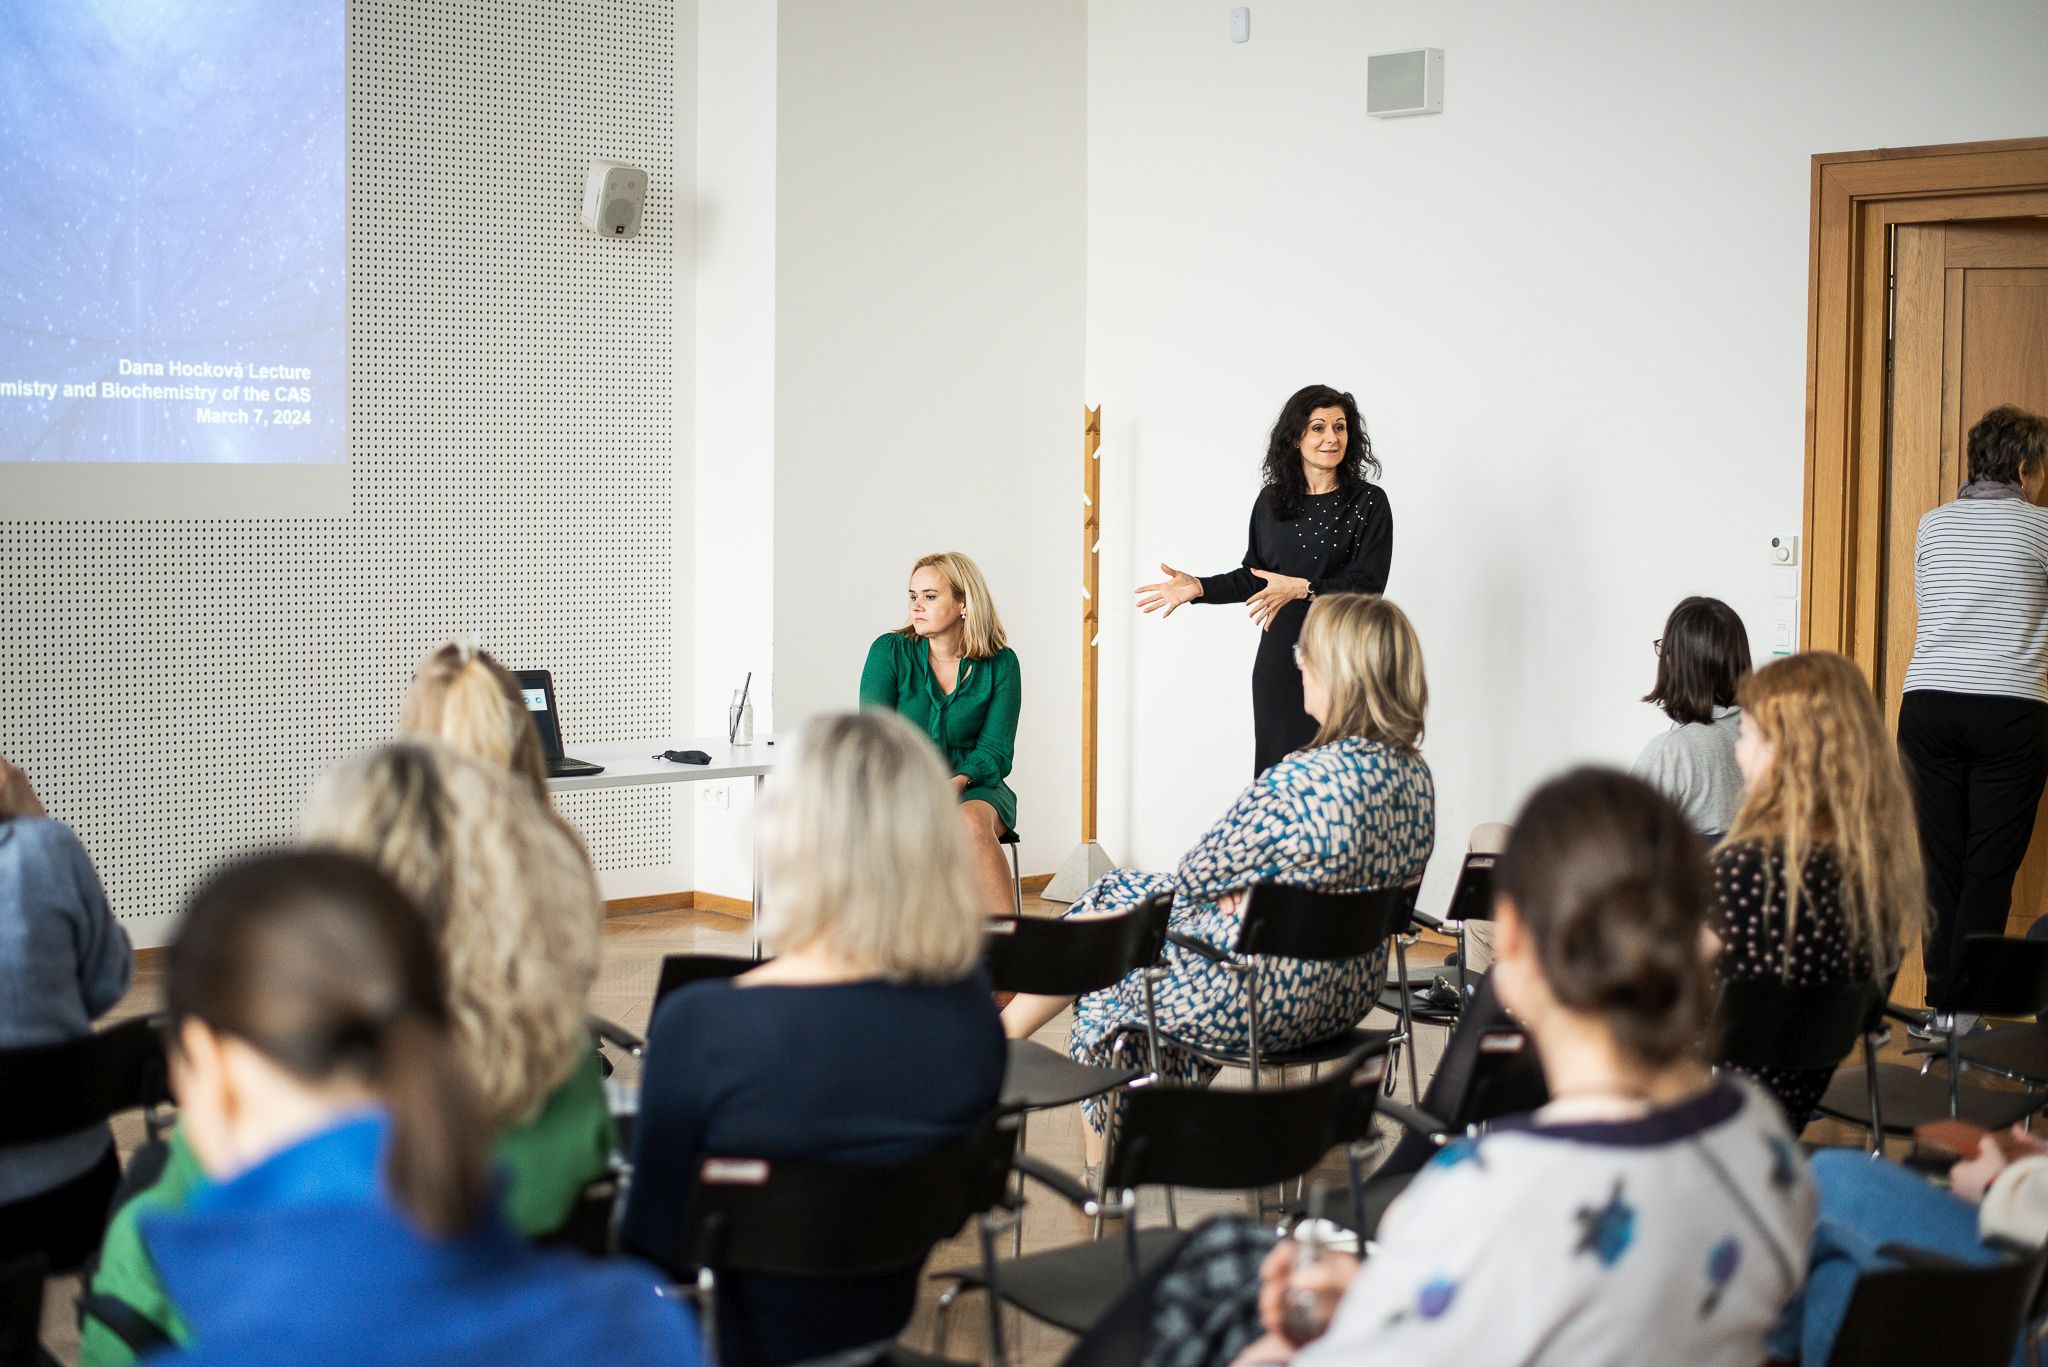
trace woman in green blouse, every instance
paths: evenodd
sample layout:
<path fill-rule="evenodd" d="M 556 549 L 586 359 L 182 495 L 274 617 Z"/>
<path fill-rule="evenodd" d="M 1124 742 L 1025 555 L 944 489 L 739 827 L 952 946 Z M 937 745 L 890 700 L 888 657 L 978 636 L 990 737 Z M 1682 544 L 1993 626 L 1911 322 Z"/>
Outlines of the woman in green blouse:
<path fill-rule="evenodd" d="M 1009 914 L 1013 906 L 1010 874 L 997 839 L 1015 825 L 1016 797 L 1004 781 L 1011 768 L 1022 691 L 1017 656 L 1009 647 L 985 579 L 973 561 L 961 553 L 947 552 L 922 556 L 913 567 L 909 585 L 909 620 L 902 628 L 880 635 L 870 647 L 860 682 L 860 706 L 893 710 L 928 735 L 948 764 L 972 847 L 976 873 L 993 914 Z"/>

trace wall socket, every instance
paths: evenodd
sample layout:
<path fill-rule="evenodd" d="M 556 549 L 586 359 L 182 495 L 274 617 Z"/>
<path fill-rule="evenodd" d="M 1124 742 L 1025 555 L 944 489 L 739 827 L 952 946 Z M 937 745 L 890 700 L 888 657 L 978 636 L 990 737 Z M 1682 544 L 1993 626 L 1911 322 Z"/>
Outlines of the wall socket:
<path fill-rule="evenodd" d="M 701 783 L 697 785 L 699 789 L 699 802 L 701 807 L 719 810 L 728 810 L 730 805 L 729 794 L 729 784 L 722 783 Z"/>

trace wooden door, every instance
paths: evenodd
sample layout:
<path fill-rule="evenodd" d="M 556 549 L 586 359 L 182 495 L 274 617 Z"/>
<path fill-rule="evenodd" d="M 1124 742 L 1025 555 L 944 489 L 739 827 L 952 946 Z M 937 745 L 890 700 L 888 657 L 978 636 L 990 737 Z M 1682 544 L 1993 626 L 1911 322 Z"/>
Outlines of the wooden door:
<path fill-rule="evenodd" d="M 1913 548 L 1917 521 L 1928 510 L 1955 497 L 1965 475 L 1967 432 L 1986 411 L 2005 402 L 2048 414 L 2048 219 L 2029 218 L 1958 223 L 1901 223 L 1894 229 L 1891 382 L 1878 692 L 1895 733 L 1902 681 L 1914 644 Z M 2026 862 L 2015 885 L 2010 931 L 2017 934 L 2041 914 L 2048 896 L 2048 803 L 2044 804 Z M 1916 956 L 1902 973 L 1897 998 L 1918 1002 L 1924 989 Z"/>

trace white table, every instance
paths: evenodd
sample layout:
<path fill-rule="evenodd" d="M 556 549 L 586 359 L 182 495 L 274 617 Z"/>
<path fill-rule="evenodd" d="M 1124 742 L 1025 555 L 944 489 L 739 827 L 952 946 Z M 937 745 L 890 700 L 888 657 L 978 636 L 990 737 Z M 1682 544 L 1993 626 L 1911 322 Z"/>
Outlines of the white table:
<path fill-rule="evenodd" d="M 761 905 L 761 877 L 758 853 L 758 799 L 764 779 L 777 765 L 777 737 L 757 736 L 752 744 L 735 746 L 718 737 L 591 744 L 569 743 L 565 748 L 570 757 L 603 766 L 604 772 L 595 775 L 549 778 L 549 788 L 558 791 L 577 791 L 654 784 L 753 779 L 755 800 L 755 843 L 751 900 L 755 955 L 759 958 L 759 913 Z M 671 749 L 679 751 L 698 750 L 711 756 L 710 764 L 699 765 L 676 763 L 652 757 Z"/>

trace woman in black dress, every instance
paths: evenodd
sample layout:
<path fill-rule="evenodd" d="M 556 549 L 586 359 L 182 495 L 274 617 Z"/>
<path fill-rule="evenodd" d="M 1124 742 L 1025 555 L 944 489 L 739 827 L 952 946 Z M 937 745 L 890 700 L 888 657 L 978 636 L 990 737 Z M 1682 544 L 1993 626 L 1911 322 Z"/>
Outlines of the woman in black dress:
<path fill-rule="evenodd" d="M 1292 652 L 1310 601 L 1319 594 L 1341 592 L 1383 593 L 1388 578 L 1393 538 L 1391 508 L 1383 490 L 1368 480 L 1381 472 L 1352 394 L 1313 384 L 1290 396 L 1272 429 L 1264 465 L 1264 485 L 1252 509 L 1248 547 L 1241 569 L 1200 578 L 1161 564 L 1166 580 L 1137 588 L 1140 609 L 1170 614 L 1178 606 L 1197 599 L 1214 604 L 1249 603 L 1251 616 L 1264 631 L 1253 669 L 1255 774 L 1314 739 L 1318 725 L 1303 709 L 1302 683 Z"/>

